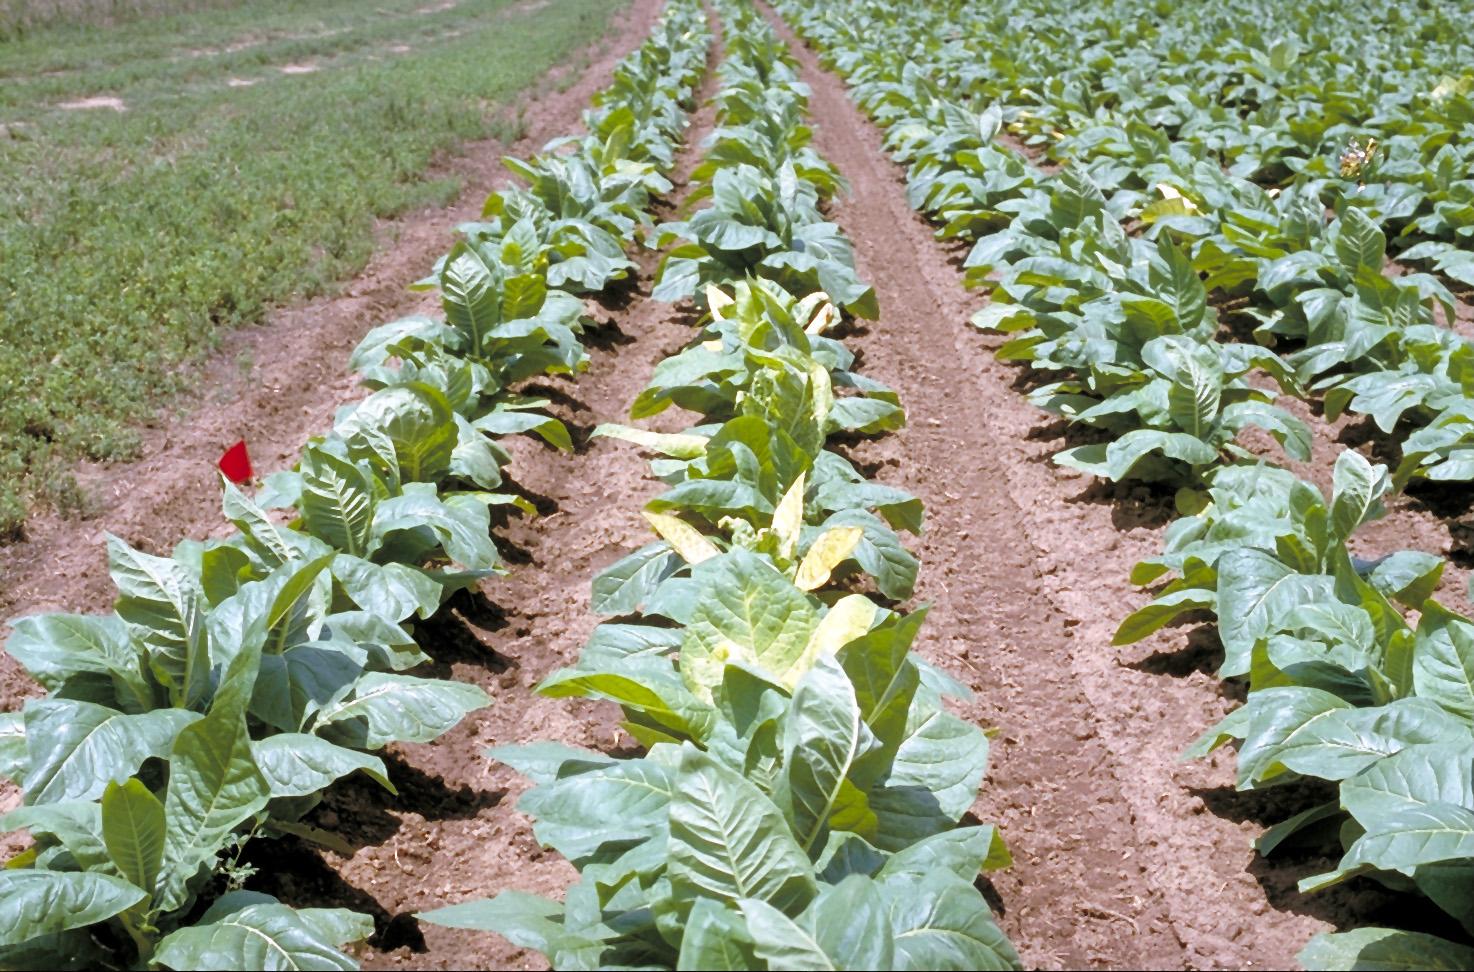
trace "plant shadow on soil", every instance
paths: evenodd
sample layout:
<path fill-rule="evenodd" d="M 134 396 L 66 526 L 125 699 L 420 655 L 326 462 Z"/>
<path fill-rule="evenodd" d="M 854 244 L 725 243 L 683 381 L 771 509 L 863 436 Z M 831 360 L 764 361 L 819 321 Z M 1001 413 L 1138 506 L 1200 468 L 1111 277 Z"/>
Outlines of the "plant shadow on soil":
<path fill-rule="evenodd" d="M 1414 510 L 1426 513 L 1447 527 L 1450 539 L 1449 560 L 1465 569 L 1474 567 L 1474 502 L 1474 494 L 1465 483 L 1443 483 L 1426 480 L 1411 480 L 1402 491 Z M 1347 424 L 1334 441 L 1348 448 L 1367 446 L 1373 459 L 1395 470 L 1401 461 L 1401 445 L 1417 427 L 1413 421 L 1404 420 L 1390 433 L 1382 431 L 1369 416 L 1362 416 Z"/>
<path fill-rule="evenodd" d="M 1469 941 L 1469 935 L 1451 918 L 1414 896 L 1390 890 L 1370 877 L 1358 877 L 1314 893 L 1303 893 L 1296 886 L 1301 879 L 1334 870 L 1341 857 L 1340 818 L 1331 818 L 1289 838 L 1267 856 L 1254 851 L 1245 871 L 1260 884 L 1271 907 L 1313 917 L 1344 931 L 1372 924 L 1413 929 L 1458 941 Z M 1267 827 L 1282 821 L 1299 810 L 1337 799 L 1337 787 L 1328 781 L 1303 778 L 1261 790 L 1239 791 L 1229 786 L 1188 788 L 1210 812 L 1227 819 Z"/>
<path fill-rule="evenodd" d="M 387 775 L 398 791 L 398 797 L 366 777 L 356 775 L 348 777 L 329 790 L 322 801 L 309 815 L 309 819 L 356 848 L 382 844 L 388 841 L 406 825 L 396 814 L 416 814 L 427 819 L 473 819 L 484 810 L 498 806 L 507 794 L 503 789 L 478 789 L 465 785 L 450 787 L 440 776 L 422 771 L 391 749 L 383 754 Z"/>
<path fill-rule="evenodd" d="M 1158 529 L 1169 524 L 1178 517 L 1174 505 L 1174 489 L 1169 486 L 1134 481 L 1118 482 L 1090 476 L 1081 491 L 1067 498 L 1067 502 L 1110 507 L 1112 523 L 1117 530 L 1128 531 L 1138 528 Z M 1027 434 L 1027 440 L 1042 445 L 1028 460 L 1041 465 L 1053 465 L 1055 455 L 1065 450 L 1082 446 L 1106 444 L 1113 440 L 1107 431 L 1072 423 L 1064 417 L 1037 422 Z"/>
<path fill-rule="evenodd" d="M 1224 651 L 1212 623 L 1212 616 L 1206 611 L 1194 611 L 1163 629 L 1170 630 L 1191 626 L 1180 649 L 1168 651 L 1157 650 L 1133 661 L 1122 663 L 1123 667 L 1150 674 L 1181 678 L 1197 673 L 1214 677 L 1224 660 Z M 1242 702 L 1246 697 L 1246 689 L 1239 680 L 1219 680 L 1218 690 L 1221 697 Z"/>
<path fill-rule="evenodd" d="M 481 668 L 493 674 L 500 675 L 517 666 L 516 660 L 503 655 L 492 646 L 489 636 L 510 626 L 505 611 L 478 592 L 460 591 L 452 598 L 451 603 L 429 619 L 417 624 L 417 640 L 426 647 L 433 660 L 417 667 L 416 672 L 425 677 L 452 678 L 452 665 L 459 663 Z"/>
<path fill-rule="evenodd" d="M 392 914 L 370 893 L 346 880 L 306 842 L 294 837 L 285 837 L 278 840 L 255 841 L 249 847 L 242 862 L 272 876 L 270 892 L 285 896 L 296 907 L 346 908 L 367 915 L 373 921 L 374 931 L 367 941 L 369 945 L 386 952 L 406 947 L 413 953 L 422 953 L 428 950 L 418 920 L 411 912 Z"/>
<path fill-rule="evenodd" d="M 396 797 L 371 780 L 355 776 L 340 781 L 325 793 L 323 801 L 306 816 L 304 823 L 330 832 L 354 849 L 387 844 L 404 831 L 407 823 L 395 814 L 414 813 L 426 819 L 471 819 L 501 803 L 508 794 L 504 789 L 478 790 L 468 786 L 448 787 L 440 777 L 419 770 L 391 750 L 382 755 L 389 775 L 399 793 Z M 371 916 L 376 930 L 368 943 L 384 952 L 407 946 L 412 952 L 424 952 L 426 947 L 416 919 L 409 913 L 391 914 L 371 892 L 346 880 L 311 844 L 295 836 L 251 842 L 240 861 L 263 877 L 252 882 L 298 907 L 345 907 Z M 406 871 L 396 852 L 395 864 Z"/>

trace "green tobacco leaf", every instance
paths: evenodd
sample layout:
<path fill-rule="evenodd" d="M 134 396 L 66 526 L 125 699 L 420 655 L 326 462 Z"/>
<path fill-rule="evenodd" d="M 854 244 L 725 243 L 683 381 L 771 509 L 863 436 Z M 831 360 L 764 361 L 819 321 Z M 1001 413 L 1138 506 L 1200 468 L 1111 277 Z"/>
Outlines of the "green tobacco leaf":
<path fill-rule="evenodd" d="M 701 898 L 695 903 L 683 929 L 677 968 L 685 970 L 713 970 L 717 972 L 738 972 L 756 968 L 759 960 L 745 917 L 729 904 Z"/>
<path fill-rule="evenodd" d="M 309 643 L 291 648 L 280 654 L 263 657 L 249 711 L 252 716 L 283 732 L 294 733 L 300 730 L 325 706 L 341 700 L 363 674 L 363 665 L 338 646 L 330 643 L 323 645 Z"/>
<path fill-rule="evenodd" d="M 19 712 L 0 713 L 0 776 L 18 782 L 24 773 L 28 761 L 23 714 Z"/>
<path fill-rule="evenodd" d="M 23 783 L 28 802 L 39 803 L 73 799 L 97 799 L 111 782 L 121 782 L 136 774 L 145 760 L 167 755 L 181 731 L 200 717 L 195 713 L 177 709 L 162 709 L 130 716 L 93 703 L 58 698 L 28 701 L 24 710 L 29 765 Z"/>
<path fill-rule="evenodd" d="M 382 541 L 395 531 L 429 531 L 443 547 L 447 556 L 464 567 L 476 570 L 493 568 L 500 557 L 490 535 L 490 519 L 486 506 L 472 496 L 463 494 L 439 497 L 433 485 L 426 483 L 407 484 L 403 493 L 379 504 L 374 521 L 374 535 Z"/>
<path fill-rule="evenodd" d="M 1209 444 L 1187 433 L 1167 432 L 1155 429 L 1134 429 L 1107 445 L 1094 444 L 1067 449 L 1055 455 L 1054 460 L 1057 464 L 1082 470 L 1091 474 L 1117 481 L 1129 478 L 1140 462 L 1156 451 L 1194 467 L 1210 465 L 1218 460 L 1218 452 Z"/>
<path fill-rule="evenodd" d="M 877 877 L 883 879 L 905 875 L 921 878 L 931 873 L 949 872 L 968 882 L 975 880 L 980 871 L 1000 869 L 1009 866 L 1012 860 L 1000 834 L 994 826 L 970 826 L 954 828 L 926 838 L 892 855 L 881 869 Z"/>
<path fill-rule="evenodd" d="M 888 971 L 895 968 L 895 942 L 890 930 L 888 904 L 878 884 L 867 876 L 851 875 L 836 885 L 825 888 L 805 912 L 801 919 L 824 954 L 831 957 L 836 969 Z M 769 961 L 780 968 L 787 967 L 786 963 L 777 962 Z"/>
<path fill-rule="evenodd" d="M 1425 864 L 1474 859 L 1474 810 L 1447 803 L 1430 803 L 1420 807 L 1411 807 L 1374 818 L 1364 835 L 1353 844 L 1340 866 L 1343 871 L 1366 865 L 1385 870 L 1406 870 Z"/>
<path fill-rule="evenodd" d="M 1285 767 L 1300 774 L 1332 780 L 1348 779 L 1408 746 L 1445 741 L 1455 743 L 1462 736 L 1470 742 L 1469 731 L 1435 705 L 1422 698 L 1398 699 L 1386 706 L 1375 708 L 1337 709 L 1301 727 L 1277 748 L 1276 757 Z"/>
<path fill-rule="evenodd" d="M 254 542 L 271 567 L 277 566 L 293 558 L 293 551 L 282 535 L 281 531 L 262 508 L 222 474 L 220 478 L 223 493 L 222 506 L 225 517 Z"/>
<path fill-rule="evenodd" d="M 1410 608 L 1421 608 L 1424 602 L 1433 595 L 1443 574 L 1447 562 L 1440 556 L 1419 551 L 1405 550 L 1396 552 L 1378 561 L 1366 581 L 1386 597 L 1394 598 Z"/>
<path fill-rule="evenodd" d="M 1377 818 L 1405 810 L 1421 808 L 1433 803 L 1446 803 L 1463 806 L 1474 806 L 1474 740 L 1459 742 L 1449 740 L 1431 744 L 1410 745 L 1392 756 L 1378 761 L 1365 771 L 1343 782 L 1340 789 L 1341 804 L 1366 828 Z"/>
<path fill-rule="evenodd" d="M 472 424 L 476 430 L 495 436 L 529 432 L 533 432 L 549 444 L 564 452 L 572 452 L 573 444 L 566 426 L 556 418 L 536 411 L 512 410 L 499 405 L 496 409 L 476 419 Z"/>
<path fill-rule="evenodd" d="M 351 557 L 365 556 L 369 551 L 376 502 L 371 477 L 356 464 L 318 448 L 308 448 L 303 454 L 300 466 L 303 487 L 300 507 L 309 532 Z"/>
<path fill-rule="evenodd" d="M 249 613 L 259 615 L 266 637 L 263 652 L 278 654 L 290 646 L 307 640 L 309 623 L 308 603 L 318 579 L 334 558 L 335 554 L 325 554 L 310 561 L 294 561 L 277 568 L 264 580 L 243 586 L 241 596 L 246 598 Z"/>
<path fill-rule="evenodd" d="M 2 869 L 0 873 L 0 946 L 14 946 L 45 935 L 51 935 L 101 922 L 138 904 L 147 898 L 147 892 L 120 878 L 92 871 L 80 872 L 59 872 L 22 869 Z"/>
<path fill-rule="evenodd" d="M 913 700 L 921 681 L 917 667 L 907 655 L 928 612 L 924 606 L 908 615 L 893 615 L 885 619 L 860 638 L 853 640 L 838 653 L 837 658 L 850 681 L 865 722 L 880 744 L 880 751 L 873 757 L 887 768 L 907 736 L 907 724 Z"/>
<path fill-rule="evenodd" d="M 1184 614 L 1197 610 L 1211 610 L 1217 605 L 1217 597 L 1214 591 L 1195 588 L 1187 588 L 1160 596 L 1126 617 L 1119 626 L 1111 643 L 1118 645 L 1130 644 L 1140 640 L 1171 623 Z"/>
<path fill-rule="evenodd" d="M 638 609 L 659 584 L 681 566 L 681 561 L 665 541 L 654 541 L 625 556 L 596 575 L 592 585 L 591 607 L 596 613 L 613 616 L 632 613 Z"/>
<path fill-rule="evenodd" d="M 652 838 L 666 826 L 675 784 L 668 768 L 650 758 L 613 761 L 605 765 L 579 765 L 576 772 L 532 789 L 519 800 L 518 809 L 536 819 L 535 833 L 541 843 L 553 847 L 570 860 L 580 861 L 593 855 L 607 844 L 633 844 Z"/>
<path fill-rule="evenodd" d="M 340 951 L 337 946 L 368 937 L 374 931 L 371 918 L 341 909 L 293 908 L 274 902 L 253 903 L 201 923 L 174 931 L 160 942 L 152 960 L 172 969 L 209 969 L 236 972 L 290 972 L 294 970 L 355 970 L 359 965 Z"/>
<path fill-rule="evenodd" d="M 565 767 L 570 773 L 615 763 L 614 758 L 599 752 L 550 741 L 539 742 L 498 746 L 487 750 L 485 755 L 506 764 L 535 784 L 551 783 L 565 774 Z"/>
<path fill-rule="evenodd" d="M 877 588 L 884 597 L 898 601 L 908 599 L 913 592 L 919 566 L 917 559 L 903 546 L 894 530 L 880 518 L 868 512 L 859 510 L 848 510 L 835 513 L 819 525 L 820 536 L 824 531 L 843 526 L 858 526 L 864 531 L 863 536 L 849 556 L 875 579 Z"/>
<path fill-rule="evenodd" d="M 1386 237 L 1372 218 L 1359 208 L 1348 208 L 1342 213 L 1334 235 L 1334 242 L 1337 258 L 1349 276 L 1354 279 L 1364 270 L 1380 275 L 1385 257 Z"/>
<path fill-rule="evenodd" d="M 848 779 L 861 759 L 879 745 L 863 720 L 856 693 L 843 669 L 832 659 L 821 657 L 797 685 L 784 727 L 784 779 L 779 805 L 786 804 L 800 845 L 811 856 L 816 854 L 831 827 L 866 834 L 873 831 L 876 821 L 863 792 Z"/>
<path fill-rule="evenodd" d="M 1149 279 L 1156 294 L 1173 306 L 1178 324 L 1183 330 L 1189 330 L 1201 323 L 1206 313 L 1207 292 L 1187 253 L 1180 247 L 1173 244 L 1168 233 L 1157 237 L 1157 252 L 1162 262 L 1161 268 L 1154 262 L 1149 269 Z"/>
<path fill-rule="evenodd" d="M 804 972 L 833 972 L 847 967 L 826 953 L 814 933 L 764 901 L 756 899 L 746 899 L 739 902 L 746 924 L 747 934 L 753 942 L 753 953 L 771 968 Z"/>
<path fill-rule="evenodd" d="M 102 836 L 102 812 L 100 804 L 94 801 L 73 800 L 20 807 L 5 815 L 0 822 L 6 829 L 27 829 L 36 837 L 46 836 L 53 838 L 62 845 L 80 870 L 110 871 L 112 860 Z M 32 863 L 22 854 L 12 866 L 23 867 Z"/>
<path fill-rule="evenodd" d="M 360 770 L 393 793 L 398 792 L 388 778 L 383 761 L 378 757 L 336 745 L 315 735 L 283 732 L 251 743 L 252 754 L 273 798 L 308 796 L 323 790 L 338 779 Z"/>
<path fill-rule="evenodd" d="M 1385 466 L 1373 465 L 1355 450 L 1346 450 L 1337 458 L 1333 473 L 1333 497 L 1331 505 L 1331 519 L 1335 540 L 1344 541 L 1363 523 L 1381 516 L 1384 510 L 1381 500 L 1392 486 Z"/>
<path fill-rule="evenodd" d="M 579 667 L 559 670 L 538 685 L 539 694 L 557 698 L 581 696 L 608 700 L 656 721 L 671 731 L 681 733 L 692 738 L 704 738 L 711 722 L 711 708 L 691 692 L 668 661 L 637 656 L 612 660 L 596 669 L 592 660 L 586 654 Z"/>
<path fill-rule="evenodd" d="M 695 694 L 709 701 L 715 688 L 721 684 L 723 667 L 729 663 L 742 662 L 780 679 L 801 657 L 820 618 L 808 597 L 772 566 L 753 553 L 739 548 L 703 562 L 693 572 L 699 591 L 682 648 L 680 669 Z"/>
<path fill-rule="evenodd" d="M 1426 606 L 1418 627 L 1412 661 L 1414 686 L 1418 696 L 1434 701 L 1467 723 L 1474 723 L 1474 624 L 1430 601 Z"/>
<path fill-rule="evenodd" d="M 183 731 L 171 757 L 171 777 L 165 800 L 166 818 L 169 826 L 156 903 L 163 911 L 182 907 L 189 898 L 189 883 L 202 866 L 211 865 L 237 827 L 266 805 L 270 795 L 266 782 L 252 760 L 243 720 L 237 719 L 233 723 L 222 720 L 202 720 Z"/>
<path fill-rule="evenodd" d="M 338 433 L 348 439 L 360 428 L 377 430 L 387 435 L 393 444 L 399 467 L 406 481 L 437 483 L 447 475 L 458 436 L 453 409 L 443 393 L 429 385 L 419 382 L 411 382 L 379 390 L 363 401 L 346 420 L 339 424 Z"/>
<path fill-rule="evenodd" d="M 1225 660 L 1218 673 L 1224 677 L 1247 674 L 1249 668 L 1251 652 L 1254 642 L 1268 630 L 1274 622 L 1302 603 L 1330 600 L 1333 581 L 1328 577 L 1300 574 L 1265 552 L 1250 548 L 1230 550 L 1218 562 L 1218 588 L 1217 609 L 1220 635 L 1225 651 Z"/>
<path fill-rule="evenodd" d="M 34 678 L 50 690 L 55 690 L 71 675 L 82 672 L 94 672 L 115 676 L 128 690 L 126 701 L 141 708 L 153 708 L 153 691 L 143 672 L 139 653 L 131 643 L 127 626 L 119 617 L 70 614 L 44 614 L 19 619 L 13 622 L 13 629 L 4 650 L 19 661 Z"/>
<path fill-rule="evenodd" d="M 245 712 L 254 685 L 260 650 L 247 649 L 235 658 L 224 673 L 210 713 L 179 732 L 170 755 L 170 776 L 164 802 L 167 826 L 163 866 L 155 896 L 154 905 L 165 911 L 181 908 L 189 898 L 191 881 L 202 867 L 211 864 L 231 837 L 234 829 L 264 807 L 270 796 L 267 785 L 252 756 Z"/>
<path fill-rule="evenodd" d="M 909 721 L 905 738 L 897 751 L 889 776 L 870 795 L 871 806 L 880 819 L 875 842 L 883 849 L 896 851 L 913 842 L 950 828 L 973 804 L 987 765 L 988 743 L 982 729 L 937 707 L 915 704 Z"/>
<path fill-rule="evenodd" d="M 1423 933 L 1383 928 L 1367 927 L 1339 933 L 1323 933 L 1312 939 L 1295 958 L 1307 969 L 1328 972 L 1457 972 L 1474 967 L 1474 948 Z"/>
<path fill-rule="evenodd" d="M 785 910 L 805 906 L 817 891 L 809 861 L 776 806 L 751 783 L 689 744 L 683 749 L 679 774 L 670 808 L 670 862 L 668 868 L 673 893 L 678 901 L 692 901 L 705 896 L 732 903 L 744 898 L 755 898 Z"/>
<path fill-rule="evenodd" d="M 115 536 L 108 535 L 109 570 L 120 594 L 115 609 L 148 651 L 152 670 L 159 680 L 170 687 L 177 707 L 191 708 L 202 704 L 209 691 L 209 658 L 205 619 L 208 604 L 197 578 L 181 562 L 140 553 Z"/>
<path fill-rule="evenodd" d="M 463 333 L 469 341 L 473 354 L 480 355 L 489 333 L 502 319 L 502 273 L 484 260 L 473 248 L 460 244 L 448 256 L 440 275 L 439 282 L 447 322 Z"/>
<path fill-rule="evenodd" d="M 881 886 L 889 908 L 891 929 L 894 935 L 897 968 L 911 970 L 1012 970 L 1022 967 L 1016 952 L 994 922 L 986 901 L 971 883 L 943 871 L 918 880 L 909 877 L 883 882 Z"/>
<path fill-rule="evenodd" d="M 359 608 L 397 622 L 416 614 L 419 618 L 429 618 L 440 606 L 442 590 L 439 584 L 415 567 L 398 563 L 378 564 L 340 552 L 333 560 L 331 570 L 334 578 Z"/>
<path fill-rule="evenodd" d="M 1247 704 L 1231 713 L 1217 727 L 1202 738 L 1189 755 L 1203 755 L 1213 747 L 1201 748 L 1202 744 L 1210 742 L 1215 746 L 1227 738 L 1243 738 L 1244 742 L 1239 751 L 1238 770 L 1240 784 L 1268 779 L 1283 772 L 1284 768 L 1277 760 L 1282 746 L 1293 745 L 1299 735 L 1313 733 L 1316 723 L 1353 708 L 1350 703 L 1326 691 L 1300 686 L 1284 686 L 1264 689 L 1251 694 Z"/>
<path fill-rule="evenodd" d="M 1184 336 L 1170 335 L 1149 341 L 1141 350 L 1143 360 L 1165 376 L 1171 383 L 1167 394 L 1169 414 L 1179 429 L 1198 439 L 1208 439 L 1218 418 L 1224 377 L 1216 349 Z"/>
<path fill-rule="evenodd" d="M 200 582 L 208 603 L 217 605 L 237 593 L 241 585 L 254 578 L 255 568 L 251 556 L 241 549 L 231 546 L 214 546 L 203 550 L 200 555 Z M 284 563 L 271 554 L 262 555 L 263 562 Z"/>
<path fill-rule="evenodd" d="M 519 947 L 536 950 L 550 957 L 565 949 L 582 947 L 595 943 L 591 939 L 565 929 L 563 905 L 537 896 L 517 891 L 503 891 L 492 898 L 477 900 L 417 914 L 417 918 L 434 924 L 455 928 L 495 932 Z"/>
<path fill-rule="evenodd" d="M 322 709 L 316 720 L 317 731 L 346 745 L 375 750 L 393 742 L 429 742 L 451 729 L 468 713 L 490 704 L 490 698 L 482 689 L 469 683 L 385 673 L 369 673 L 358 682 L 351 697 Z"/>
<path fill-rule="evenodd" d="M 121 785 L 110 783 L 101 800 L 102 836 L 112 861 L 127 880 L 140 888 L 150 889 L 154 887 L 162 864 L 166 830 L 164 805 L 142 782 L 134 778 Z"/>

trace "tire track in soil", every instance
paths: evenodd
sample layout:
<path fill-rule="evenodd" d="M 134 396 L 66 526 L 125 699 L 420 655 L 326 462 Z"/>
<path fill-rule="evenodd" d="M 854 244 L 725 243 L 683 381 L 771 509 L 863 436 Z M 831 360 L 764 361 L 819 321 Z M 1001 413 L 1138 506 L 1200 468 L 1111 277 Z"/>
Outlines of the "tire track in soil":
<path fill-rule="evenodd" d="M 457 597 L 449 610 L 417 629 L 437 675 L 477 684 L 493 696 L 493 703 L 432 744 L 394 746 L 385 754 L 398 798 L 357 777 L 333 787 L 307 822 L 330 830 L 357 848 L 350 857 L 309 850 L 294 839 L 261 844 L 254 863 L 269 875 L 265 888 L 298 906 L 348 907 L 375 915 L 378 932 L 361 955 L 365 969 L 546 969 L 543 957 L 493 935 L 417 923 L 412 913 L 514 889 L 560 898 L 577 873 L 560 855 L 542 850 L 514 803 L 528 785 L 515 772 L 483 756 L 488 746 L 549 740 L 615 752 L 632 743 L 620 732 L 616 707 L 573 699 L 546 699 L 533 693 L 537 683 L 557 668 L 572 663 L 597 622 L 588 602 L 592 575 L 647 540 L 650 532 L 639 511 L 655 486 L 642 453 L 623 442 L 587 436 L 600 421 L 627 421 L 628 407 L 660 361 L 685 346 L 691 336 L 692 313 L 648 297 L 660 254 L 642 250 L 637 286 L 601 303 L 600 332 L 589 336 L 591 366 L 579 379 L 542 381 L 529 388 L 550 396 L 578 445 L 568 456 L 525 437 L 510 439 L 514 482 L 546 515 L 510 521 L 495 532 L 512 573 L 483 583 L 481 597 Z M 714 109 L 704 103 L 715 90 L 721 47 L 719 39 L 672 180 L 677 189 L 656 215 L 669 219 L 689 191 L 689 175 L 700 159 L 699 143 L 713 128 Z M 649 424 L 676 432 L 687 424 L 673 410 Z"/>
<path fill-rule="evenodd" d="M 998 730 L 990 773 L 974 812 L 984 821 L 999 823 L 1015 857 L 1013 867 L 992 877 L 1004 907 L 1001 922 L 1030 968 L 1289 968 L 1303 942 L 1334 924 L 1363 921 L 1386 903 L 1384 895 L 1355 886 L 1306 897 L 1294 890 L 1299 877 L 1334 867 L 1334 858 L 1315 854 L 1265 861 L 1250 846 L 1264 827 L 1307 805 L 1303 793 L 1236 794 L 1228 755 L 1181 764 L 1179 753 L 1239 700 L 1213 673 L 1222 658 L 1215 639 L 1196 633 L 1184 648 L 1184 629 L 1168 630 L 1138 645 L 1116 648 L 1109 643 L 1120 618 L 1147 599 L 1127 583 L 1131 565 L 1158 552 L 1172 502 L 1141 487 L 1114 488 L 1052 465 L 1062 431 L 1020 398 L 1017 372 L 994 359 L 995 342 L 966 325 L 979 300 L 963 287 L 959 250 L 940 242 L 905 199 L 904 174 L 886 155 L 879 132 L 850 101 L 843 85 L 786 26 L 780 26 L 813 89 L 815 147 L 851 181 L 851 193 L 837 202 L 833 216 L 856 242 L 858 270 L 875 285 L 883 318 L 851 340 L 867 373 L 899 391 L 911 427 L 879 443 L 862 443 L 855 452 L 927 502 L 929 518 L 917 599 L 934 603 L 922 651 L 955 673 L 967 673 L 980 695 L 966 712 Z"/>
<path fill-rule="evenodd" d="M 407 315 L 438 310 L 435 295 L 407 290 L 446 251 L 457 223 L 478 218 L 487 193 L 514 181 L 500 162 L 504 154 L 525 155 L 577 127 L 592 94 L 609 84 L 616 63 L 643 41 L 664 6 L 663 0 L 632 0 L 591 50 L 590 64 L 566 90 L 556 90 L 568 67 L 558 65 L 524 94 L 508 96 L 508 105 L 522 110 L 525 135 L 510 146 L 491 139 L 474 142 L 434 164 L 427 178 L 459 177 L 466 187 L 452 206 L 426 208 L 397 219 L 381 221 L 375 231 L 385 244 L 359 275 L 341 285 L 335 294 L 275 309 L 266 323 L 222 334 L 220 349 L 192 368 L 196 390 L 178 400 L 174 414 L 161 413 L 138 429 L 143 442 L 139 460 L 116 464 L 80 463 L 75 475 L 97 507 L 92 516 L 78 519 L 39 511 L 26 524 L 27 539 L 0 548 L 0 621 L 31 612 L 105 609 L 114 596 L 106 568 L 104 531 L 115 533 L 147 552 L 164 554 L 182 537 L 221 535 L 230 528 L 221 515 L 216 460 L 228 445 L 244 436 L 261 474 L 292 464 L 307 438 L 330 427 L 335 409 L 363 393 L 346 367 L 349 354 L 370 327 Z M 0 708 L 11 708 L 40 691 L 9 657 L 0 652 Z"/>

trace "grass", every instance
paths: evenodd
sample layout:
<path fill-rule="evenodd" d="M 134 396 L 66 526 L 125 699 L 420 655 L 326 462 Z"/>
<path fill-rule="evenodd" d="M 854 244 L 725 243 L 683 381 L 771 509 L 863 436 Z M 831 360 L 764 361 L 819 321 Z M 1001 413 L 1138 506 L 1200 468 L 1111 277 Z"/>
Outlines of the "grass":
<path fill-rule="evenodd" d="M 244 0 L 0 0 L 0 40 L 15 38 L 48 26 L 65 23 L 106 26 L 144 17 L 244 2 Z"/>
<path fill-rule="evenodd" d="M 513 131 L 518 101 L 556 63 L 571 60 L 603 34 L 621 3 L 604 0 L 552 0 L 544 5 L 497 0 L 462 0 L 454 6 L 429 0 L 272 0 L 200 10 L 195 0 L 154 0 L 139 4 L 155 12 L 101 30 L 84 17 L 0 42 L 0 536 L 20 536 L 27 513 L 39 504 L 66 511 L 85 507 L 69 471 L 78 459 L 128 459 L 139 447 L 134 425 L 167 398 L 191 387 L 188 363 L 215 348 L 223 329 L 261 321 L 271 304 L 322 293 L 363 266 L 374 247 L 373 219 L 455 197 L 458 184 L 424 177 L 432 157 L 463 142 Z M 118 98 L 126 109 L 66 110 L 60 104 L 96 96 Z M 311 65 L 313 73 L 283 73 L 283 66 Z"/>

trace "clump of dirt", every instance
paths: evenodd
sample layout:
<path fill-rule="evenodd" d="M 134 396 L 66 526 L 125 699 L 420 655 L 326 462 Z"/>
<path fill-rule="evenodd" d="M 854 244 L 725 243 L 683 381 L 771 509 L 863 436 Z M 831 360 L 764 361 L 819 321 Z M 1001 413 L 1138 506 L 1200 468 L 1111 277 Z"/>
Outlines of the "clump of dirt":
<path fill-rule="evenodd" d="M 297 75 L 315 73 L 321 69 L 316 64 L 302 63 L 293 63 L 280 66 L 279 71 L 284 74 L 291 75 Z"/>

